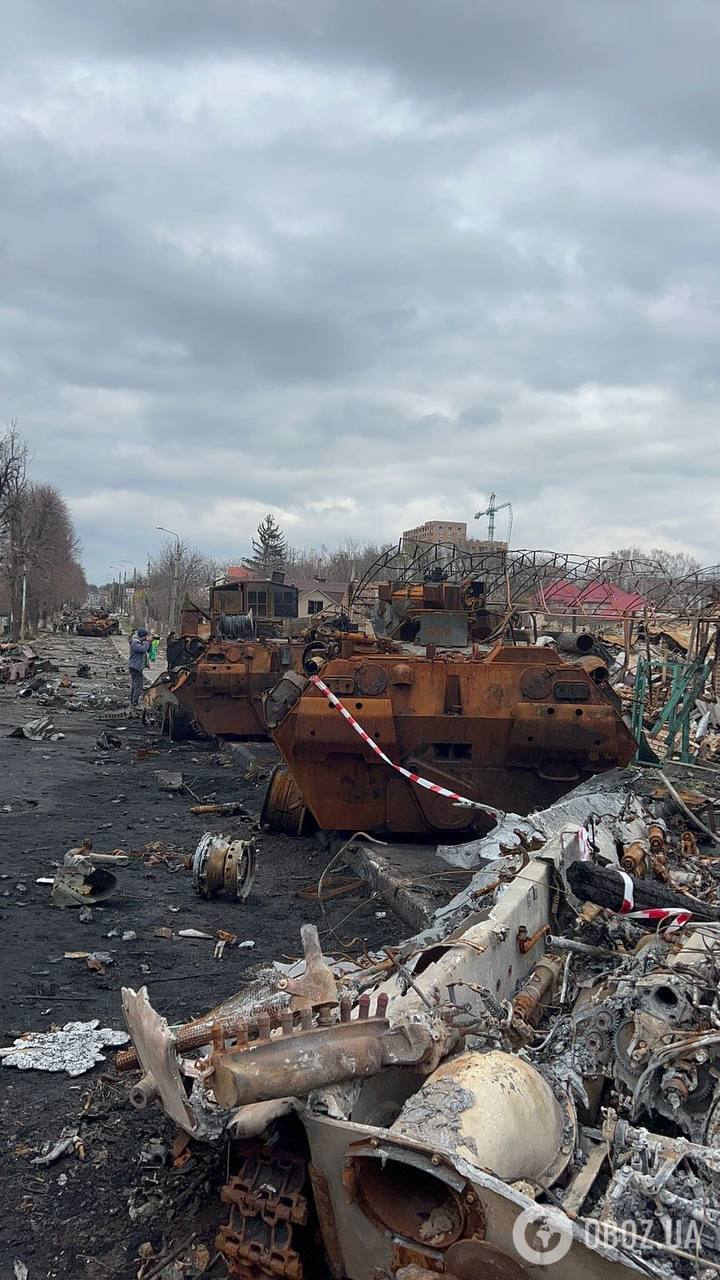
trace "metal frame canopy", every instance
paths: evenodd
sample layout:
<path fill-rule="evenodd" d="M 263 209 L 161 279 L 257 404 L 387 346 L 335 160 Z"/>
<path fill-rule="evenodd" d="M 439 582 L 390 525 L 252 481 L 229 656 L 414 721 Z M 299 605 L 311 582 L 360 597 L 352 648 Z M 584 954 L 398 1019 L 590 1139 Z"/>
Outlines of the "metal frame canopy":
<path fill-rule="evenodd" d="M 350 602 L 354 607 L 372 607 L 378 582 L 392 581 L 400 586 L 421 582 L 439 573 L 445 581 L 457 583 L 476 578 L 485 584 L 485 597 L 488 604 L 553 612 L 552 602 L 542 605 L 542 591 L 558 584 L 575 586 L 577 611 L 585 616 L 626 617 L 637 610 L 612 608 L 612 590 L 617 587 L 629 595 L 641 597 L 649 613 L 685 617 L 720 605 L 720 565 L 711 566 L 681 579 L 671 577 L 658 561 L 648 558 L 618 558 L 536 549 L 468 551 L 447 543 L 416 543 L 405 549 L 401 541 L 376 559 L 352 588 Z"/>

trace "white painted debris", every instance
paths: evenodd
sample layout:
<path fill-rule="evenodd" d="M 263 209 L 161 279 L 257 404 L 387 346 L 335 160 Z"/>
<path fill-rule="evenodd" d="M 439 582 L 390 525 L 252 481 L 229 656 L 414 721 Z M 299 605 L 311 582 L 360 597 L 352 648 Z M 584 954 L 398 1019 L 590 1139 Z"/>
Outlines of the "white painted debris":
<path fill-rule="evenodd" d="M 68 1022 L 62 1029 L 43 1033 L 33 1033 L 15 1040 L 12 1047 L 0 1049 L 0 1056 L 3 1066 L 14 1066 L 21 1070 L 34 1069 L 51 1072 L 66 1071 L 71 1077 L 83 1074 L 104 1059 L 100 1049 L 109 1046 L 120 1046 L 126 1044 L 129 1038 L 126 1033 L 108 1028 L 99 1028 L 99 1018 L 85 1022 Z"/>

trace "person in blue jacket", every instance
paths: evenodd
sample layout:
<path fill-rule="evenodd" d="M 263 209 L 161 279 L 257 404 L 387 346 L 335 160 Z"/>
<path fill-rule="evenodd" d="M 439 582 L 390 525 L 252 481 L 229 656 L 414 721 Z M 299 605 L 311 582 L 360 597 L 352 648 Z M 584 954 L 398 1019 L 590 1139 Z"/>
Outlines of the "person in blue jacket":
<path fill-rule="evenodd" d="M 143 674 L 145 667 L 148 663 L 148 653 L 150 646 L 149 635 L 147 629 L 140 627 L 129 639 L 129 657 L 128 664 L 131 681 L 131 687 L 130 706 L 137 706 L 144 691 L 144 685 Z"/>

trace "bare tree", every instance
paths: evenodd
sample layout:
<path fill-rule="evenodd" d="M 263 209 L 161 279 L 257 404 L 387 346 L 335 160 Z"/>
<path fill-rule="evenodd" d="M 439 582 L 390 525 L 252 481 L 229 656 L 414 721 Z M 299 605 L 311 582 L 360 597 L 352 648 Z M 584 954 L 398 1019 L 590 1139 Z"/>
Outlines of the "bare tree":
<path fill-rule="evenodd" d="M 22 506 L 27 489 L 28 448 L 18 431 L 16 421 L 8 424 L 0 440 L 0 567 L 12 614 L 15 622 L 14 632 L 17 637 L 19 629 L 19 614 L 16 607 L 24 571 L 22 528 Z"/>
<path fill-rule="evenodd" d="M 8 583 L 13 621 L 13 633 L 16 637 L 24 631 L 26 625 L 31 631 L 36 628 L 40 617 L 52 612 L 65 602 L 82 603 L 86 593 L 85 578 L 78 561 L 79 544 L 67 505 L 56 488 L 50 485 L 33 485 L 26 482 L 12 500 L 4 571 Z"/>
<path fill-rule="evenodd" d="M 702 567 L 699 561 L 690 554 L 682 552 L 673 552 L 660 548 L 643 550 L 636 546 L 632 546 L 609 553 L 609 559 L 613 560 L 634 561 L 651 561 L 658 565 L 670 578 L 678 580 L 699 572 Z"/>
<path fill-rule="evenodd" d="M 16 421 L 10 421 L 0 439 L 0 538 L 7 538 L 13 513 L 19 499 L 27 487 L 27 472 L 29 457 L 27 445 L 19 433 Z"/>
<path fill-rule="evenodd" d="M 207 605 L 209 587 L 219 571 L 215 562 L 204 553 L 178 538 L 164 543 L 157 557 L 148 563 L 147 596 L 148 614 L 172 630 L 177 627 L 179 613 L 186 598 L 201 606 Z"/>
<path fill-rule="evenodd" d="M 346 583 L 366 572 L 371 566 L 388 548 L 388 544 L 380 544 L 349 537 L 333 549 L 323 545 L 319 548 L 289 548 L 286 557 L 286 567 L 290 577 L 311 581 L 316 579 Z"/>

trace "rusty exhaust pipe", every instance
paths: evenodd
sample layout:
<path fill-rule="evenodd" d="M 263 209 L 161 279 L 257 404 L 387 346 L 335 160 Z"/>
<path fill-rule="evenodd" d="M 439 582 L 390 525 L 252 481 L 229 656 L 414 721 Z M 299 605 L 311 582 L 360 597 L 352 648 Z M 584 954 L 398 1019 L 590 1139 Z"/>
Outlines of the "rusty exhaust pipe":
<path fill-rule="evenodd" d="M 601 685 L 607 682 L 609 678 L 609 670 L 607 664 L 598 655 L 590 655 L 580 658 L 577 665 L 584 669 L 597 685 Z"/>
<path fill-rule="evenodd" d="M 595 638 L 591 633 L 585 632 L 576 633 L 564 632 L 559 632 L 555 638 L 557 647 L 560 652 L 587 654 L 591 651 L 595 643 Z"/>

